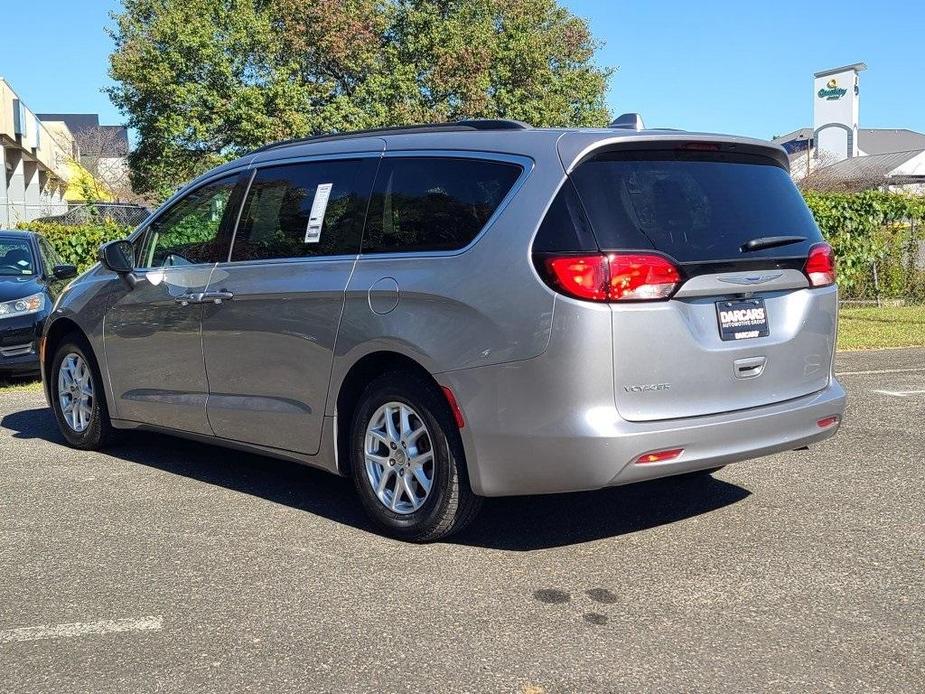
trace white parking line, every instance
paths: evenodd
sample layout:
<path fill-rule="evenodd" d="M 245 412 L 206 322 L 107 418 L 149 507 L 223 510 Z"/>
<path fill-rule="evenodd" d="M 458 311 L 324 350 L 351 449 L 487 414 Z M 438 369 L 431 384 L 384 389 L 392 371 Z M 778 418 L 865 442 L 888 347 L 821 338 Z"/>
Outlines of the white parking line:
<path fill-rule="evenodd" d="M 920 394 L 925 394 L 925 390 L 894 391 L 882 390 L 872 390 L 873 393 L 882 394 L 894 397 L 900 397 L 902 398 Z"/>
<path fill-rule="evenodd" d="M 867 370 L 859 371 L 851 371 L 835 372 L 835 376 L 864 375 L 891 374 L 900 373 L 925 372 L 925 368 L 913 367 L 915 368 L 895 369 Z"/>
<path fill-rule="evenodd" d="M 162 629 L 163 621 L 162 616 L 146 616 L 146 617 L 53 625 L 45 625 L 4 630 L 0 630 L 0 643 L 49 639 L 124 632 L 158 630 Z"/>

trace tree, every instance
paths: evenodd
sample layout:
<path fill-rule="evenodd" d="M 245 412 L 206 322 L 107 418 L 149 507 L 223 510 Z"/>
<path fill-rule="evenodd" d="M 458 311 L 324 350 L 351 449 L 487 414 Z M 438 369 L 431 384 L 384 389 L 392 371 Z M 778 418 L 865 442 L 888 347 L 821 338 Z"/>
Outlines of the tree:
<path fill-rule="evenodd" d="M 152 0 L 125 0 L 123 13 L 115 15 L 110 73 L 116 84 L 108 92 L 138 134 L 138 146 L 130 156 L 135 191 L 164 197 L 182 182 L 215 165 L 269 141 L 316 134 L 417 122 L 437 122 L 468 117 L 517 118 L 535 125 L 604 125 L 610 117 L 603 99 L 611 72 L 593 64 L 597 44 L 585 23 L 552 0 Z"/>

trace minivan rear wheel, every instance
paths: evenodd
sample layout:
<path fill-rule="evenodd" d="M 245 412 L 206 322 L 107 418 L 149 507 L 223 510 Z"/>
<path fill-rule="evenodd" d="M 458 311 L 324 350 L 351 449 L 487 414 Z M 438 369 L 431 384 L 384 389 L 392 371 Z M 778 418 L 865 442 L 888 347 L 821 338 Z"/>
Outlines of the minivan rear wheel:
<path fill-rule="evenodd" d="M 361 395 L 351 430 L 351 450 L 352 476 L 365 510 L 374 522 L 388 534 L 408 541 L 423 542 L 438 540 L 458 531 L 470 522 L 479 509 L 481 500 L 470 489 L 459 433 L 445 400 L 435 385 L 414 374 L 390 372 L 374 380 Z"/>
<path fill-rule="evenodd" d="M 101 378 L 91 351 L 82 340 L 68 339 L 56 349 L 48 375 L 51 404 L 61 432 L 70 446 L 85 450 L 100 450 L 112 438 L 112 431 Z"/>

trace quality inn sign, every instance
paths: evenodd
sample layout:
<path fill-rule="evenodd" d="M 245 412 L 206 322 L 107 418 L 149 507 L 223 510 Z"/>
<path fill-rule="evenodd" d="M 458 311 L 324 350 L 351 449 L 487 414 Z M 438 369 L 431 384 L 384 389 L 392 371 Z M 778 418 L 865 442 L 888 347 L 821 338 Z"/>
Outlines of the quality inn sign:
<path fill-rule="evenodd" d="M 824 99 L 832 101 L 837 100 L 844 96 L 847 92 L 846 89 L 838 87 L 837 80 L 833 78 L 827 83 L 825 88 L 819 90 L 817 94 L 820 99 Z"/>

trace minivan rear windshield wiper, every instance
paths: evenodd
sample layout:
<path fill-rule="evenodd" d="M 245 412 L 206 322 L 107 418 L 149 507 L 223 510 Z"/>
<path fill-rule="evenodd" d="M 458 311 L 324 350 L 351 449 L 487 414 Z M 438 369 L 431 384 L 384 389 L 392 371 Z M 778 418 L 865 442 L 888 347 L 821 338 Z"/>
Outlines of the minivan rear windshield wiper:
<path fill-rule="evenodd" d="M 806 237 L 798 236 L 771 236 L 756 238 L 748 241 L 739 248 L 742 253 L 789 245 L 807 241 Z"/>

